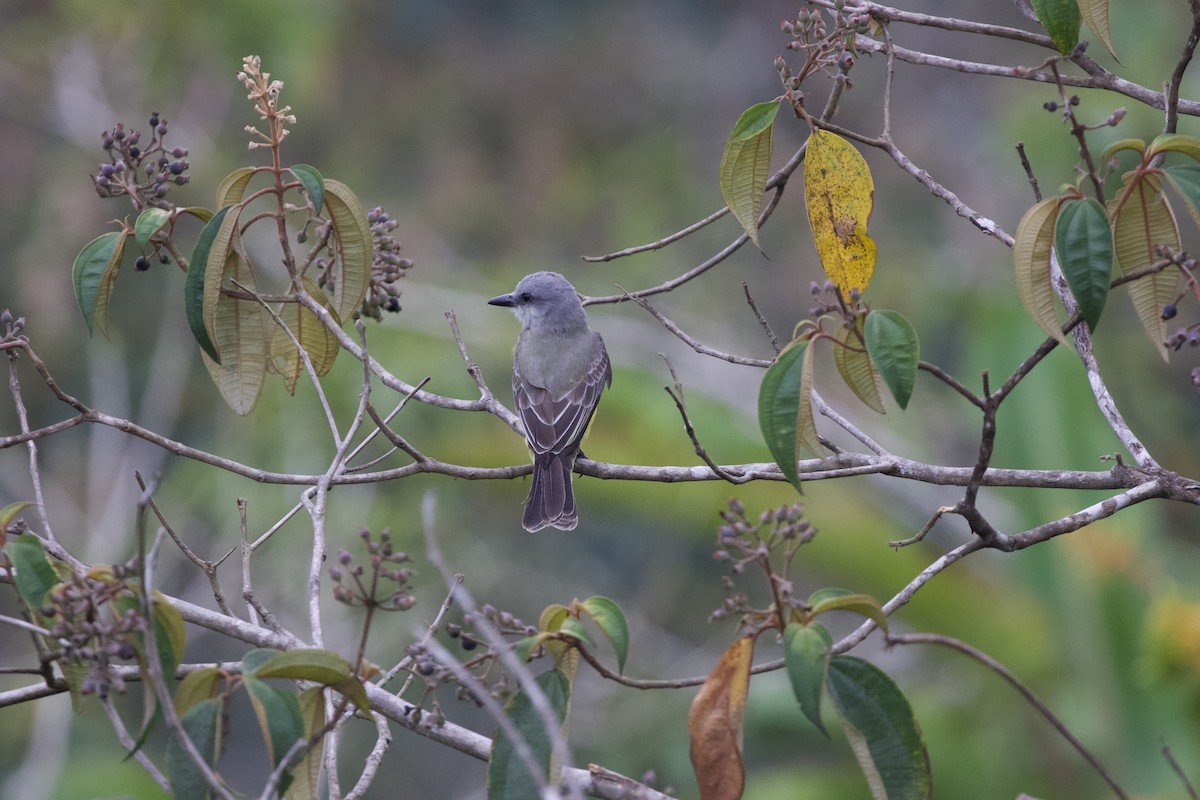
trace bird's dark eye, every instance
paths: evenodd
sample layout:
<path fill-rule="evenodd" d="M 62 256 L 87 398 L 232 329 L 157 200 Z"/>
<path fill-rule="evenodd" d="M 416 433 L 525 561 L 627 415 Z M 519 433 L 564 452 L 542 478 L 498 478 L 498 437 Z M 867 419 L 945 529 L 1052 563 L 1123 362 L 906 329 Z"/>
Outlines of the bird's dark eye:
<path fill-rule="evenodd" d="M 528 292 L 525 292 L 521 294 L 520 298 L 522 301 L 527 303 L 531 301 L 533 298 L 532 294 Z"/>

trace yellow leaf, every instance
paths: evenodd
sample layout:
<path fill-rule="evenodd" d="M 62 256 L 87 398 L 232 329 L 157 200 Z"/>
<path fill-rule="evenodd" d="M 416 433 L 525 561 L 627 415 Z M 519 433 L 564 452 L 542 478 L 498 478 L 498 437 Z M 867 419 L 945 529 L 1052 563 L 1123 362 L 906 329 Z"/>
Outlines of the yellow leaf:
<path fill-rule="evenodd" d="M 1151 174 L 1143 174 L 1139 180 L 1134 173 L 1128 173 L 1121 192 L 1109 204 L 1110 213 L 1120 205 L 1113 227 L 1115 254 L 1122 273 L 1126 275 L 1142 271 L 1158 260 L 1154 251 L 1155 245 L 1167 245 L 1177 250 L 1181 246 L 1178 228 L 1174 216 L 1163 195 L 1159 178 Z M 1168 352 L 1165 346 L 1166 324 L 1161 315 L 1163 306 L 1174 301 L 1179 279 L 1178 271 L 1171 267 L 1128 282 L 1127 287 L 1141 324 L 1164 361 L 1168 360 Z"/>
<path fill-rule="evenodd" d="M 286 326 L 287 330 L 275 323 L 270 343 L 269 368 L 282 376 L 289 394 L 293 393 L 299 376 L 304 370 L 303 360 L 288 331 L 298 340 L 309 358 L 318 377 L 323 376 L 329 371 L 338 352 L 338 342 L 336 337 L 312 311 L 296 302 L 281 303 L 276 312 Z M 329 310 L 330 304 L 321 289 L 308 277 L 303 279 L 306 291 Z"/>
<path fill-rule="evenodd" d="M 745 775 L 742 748 L 743 724 L 755 638 L 742 637 L 726 650 L 692 702 L 689 714 L 690 756 L 697 779 L 700 800 L 736 800 L 742 796 Z"/>
<path fill-rule="evenodd" d="M 1035 322 L 1049 335 L 1065 345 L 1067 342 L 1056 315 L 1053 288 L 1051 282 L 1051 251 L 1059 198 L 1053 197 L 1042 200 L 1027 211 L 1020 221 L 1014 239 L 1013 253 L 1015 275 L 1021 301 Z"/>
<path fill-rule="evenodd" d="M 867 232 L 867 225 L 873 209 L 873 182 L 868 166 L 859 152 L 846 140 L 829 132 L 814 130 L 809 139 L 805 161 L 805 192 L 807 211 L 816 246 L 824 271 L 844 298 L 848 298 L 853 290 L 865 291 L 873 273 L 877 256 L 876 245 Z"/>

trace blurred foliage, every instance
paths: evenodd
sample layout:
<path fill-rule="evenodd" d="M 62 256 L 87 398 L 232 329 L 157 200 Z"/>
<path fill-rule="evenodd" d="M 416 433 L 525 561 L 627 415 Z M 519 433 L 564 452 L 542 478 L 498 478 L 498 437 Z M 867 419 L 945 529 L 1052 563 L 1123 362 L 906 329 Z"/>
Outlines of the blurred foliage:
<path fill-rule="evenodd" d="M 505 400 L 514 321 L 483 303 L 533 269 L 558 268 L 588 295 L 654 284 L 701 261 L 738 234 L 730 219 L 663 251 L 602 265 L 577 259 L 654 240 L 720 207 L 716 169 L 729 128 L 745 106 L 777 95 L 778 18 L 796 13 L 794 4 L 667 3 L 557 4 L 323 2 L 0 2 L 0 164 L 0 305 L 28 318 L 27 333 L 62 385 L 94 406 L 211 452 L 269 469 L 299 473 L 324 468 L 323 416 L 304 381 L 293 400 L 274 384 L 248 419 L 223 408 L 191 346 L 173 267 L 123 275 L 110 318 L 110 339 L 88 337 L 73 300 L 68 270 L 75 254 L 115 212 L 91 191 L 101 130 L 160 111 L 191 155 L 193 182 L 177 191 L 180 203 L 209 204 L 218 178 L 247 158 L 241 126 L 254 122 L 234 76 L 243 54 L 260 54 L 299 116 L 287 152 L 354 187 L 367 206 L 385 205 L 416 268 L 401 282 L 403 312 L 367 330 L 373 354 L 395 372 L 450 396 L 474 393 L 442 314 L 454 308 L 472 358 Z M 1195 517 L 1187 509 L 1144 504 L 1103 523 L 1015 555 L 982 553 L 938 577 L 892 619 L 896 628 L 958 635 L 1010 666 L 1141 797 L 1179 796 L 1180 788 L 1158 751 L 1165 740 L 1193 776 L 1200 764 L 1200 598 Z M 549 602 L 597 594 L 615 598 L 631 617 L 630 674 L 644 678 L 705 674 L 731 637 L 731 626 L 704 622 L 721 600 L 720 567 L 710 559 L 718 512 L 733 487 L 576 481 L 584 519 L 575 534 L 529 537 L 518 526 L 523 484 L 421 477 L 394 484 L 339 488 L 331 495 L 330 548 L 385 525 L 420 559 L 420 497 L 435 491 L 445 554 L 476 596 L 528 618 Z M 914 321 L 925 355 L 974 387 L 982 370 L 1005 376 L 1041 340 L 1011 285 L 1010 254 L 956 217 L 877 152 L 864 153 L 876 181 L 872 231 L 880 250 L 871 296 Z M 110 430 L 79 428 L 42 443 L 43 477 L 56 533 L 80 558 L 113 562 L 131 554 L 136 470 L 164 473 L 157 502 L 200 555 L 214 559 L 239 541 L 235 497 L 248 498 L 251 535 L 269 526 L 297 502 L 295 488 L 260 486 L 172 456 Z M 998 678 L 953 653 L 907 648 L 881 653 L 873 637 L 859 650 L 889 672 L 906 692 L 929 742 L 938 797 L 1098 797 L 1104 788 L 1082 761 Z M 1011 231 L 1032 197 L 1011 146 L 1022 139 L 1046 190 L 1071 179 L 1075 145 L 1041 104 L 1054 94 L 1044 85 L 899 67 L 893 109 L 900 145 L 977 209 Z M 680 373 L 699 437 L 721 463 L 767 460 L 753 417 L 758 373 L 694 355 L 630 304 L 589 309 L 614 358 L 615 378 L 585 449 L 598 459 L 636 463 L 695 463 L 666 385 L 663 350 Z M 894 553 L 885 542 L 911 534 L 959 490 L 862 478 L 805 485 L 807 513 L 821 531 L 796 571 L 806 588 L 844 584 L 886 599 L 967 531 L 947 520 L 922 544 Z M 791 191 L 761 235 L 766 258 L 747 247 L 708 276 L 654 303 L 698 338 L 724 349 L 766 358 L 771 352 L 740 293 L 745 280 L 778 332 L 804 315 L 818 270 L 799 192 Z M 107 721 L 95 707 L 75 717 L 62 697 L 0 711 L 0 795 L 57 798 L 160 795 L 135 762 L 123 762 Z M 650 769 L 685 797 L 693 791 L 685 721 L 692 692 L 631 692 L 582 672 L 577 683 L 571 732 L 575 756 L 636 776 Z M 782 672 L 752 681 L 745 734 L 750 800 L 865 796 L 866 788 L 845 742 L 827 741 L 801 719 Z M 995 465 L 1092 469 L 1118 447 L 1096 411 L 1075 358 L 1055 352 L 1001 409 Z M 1163 462 L 1185 473 L 1200 473 L 1193 433 L 1200 424 L 1186 350 L 1167 368 L 1151 356 L 1130 305 L 1114 296 L 1096 348 L 1129 421 Z M 892 450 L 935 463 L 972 464 L 979 420 L 949 392 L 920 379 L 909 410 L 873 420 L 848 393 L 826 393 Z M 524 444 L 494 419 L 410 406 L 400 417 L 414 444 L 448 461 L 486 465 L 520 463 Z M 1114 1 L 1112 31 L 1129 79 L 1157 88 L 1172 66 L 1187 19 L 1183 5 Z M 401 732 L 377 780 L 413 798 L 481 797 L 483 765 Z M 257 596 L 288 625 L 307 625 L 291 591 L 308 566 L 308 531 L 297 517 L 264 547 L 253 569 Z M 1096 501 L 1099 494 L 985 491 L 985 511 L 1013 532 Z M 876 132 L 882 59 L 861 59 L 839 124 Z M 31 495 L 24 450 L 0 453 L 0 505 Z M 207 589 L 179 554 L 165 555 L 159 583 L 201 602 Z M 1043 54 L 976 40 L 951 42 L 947 54 L 1006 63 Z M 352 411 L 360 370 L 341 358 L 325 384 L 342 419 Z M 1026 27 L 1010 3 L 957 2 L 956 15 Z M 1131 104 L 1117 136 L 1152 137 L 1161 127 L 1160 113 Z M 350 651 L 358 619 L 330 602 L 328 647 Z M 22 367 L 33 426 L 65 415 Z M 750 510 L 791 500 L 794 490 L 784 483 L 736 489 Z M 186 659 L 240 658 L 233 643 L 193 632 Z M 375 631 L 376 662 L 398 658 L 412 631 L 401 625 Z M 417 577 L 419 606 L 431 618 L 444 590 L 429 567 Z M 0 667 L 28 647 L 20 632 L 0 629 Z M 791 153 L 805 130 L 779 121 L 775 153 Z M 1087 92 L 1082 110 L 1099 122 L 1119 100 Z M 221 771 L 253 787 L 258 753 Z M 461 704 L 448 707 L 465 724 L 487 732 L 491 722 Z M 373 732 L 349 728 L 348 745 L 365 753 Z M 817 359 L 817 387 L 836 385 L 832 364 Z M 0 431 L 17 428 L 11 403 L 0 403 Z M 241 581 L 232 559 L 220 572 L 228 590 Z M 121 706 L 135 720 L 141 706 L 134 691 Z M 0 592 L 0 613 L 14 613 L 10 592 Z M 906 3 L 937 14 L 942 3 Z M 0 689 L 28 682 L 5 674 Z"/>

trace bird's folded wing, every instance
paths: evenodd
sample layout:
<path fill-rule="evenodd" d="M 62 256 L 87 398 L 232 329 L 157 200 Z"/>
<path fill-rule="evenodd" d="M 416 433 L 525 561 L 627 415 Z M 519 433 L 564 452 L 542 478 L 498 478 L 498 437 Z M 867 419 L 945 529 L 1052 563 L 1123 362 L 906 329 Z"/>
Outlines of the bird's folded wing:
<path fill-rule="evenodd" d="M 611 366 L 606 352 L 602 349 L 581 381 L 564 394 L 556 396 L 546 389 L 535 386 L 524 380 L 514 364 L 513 383 L 514 398 L 531 448 L 537 454 L 559 454 L 578 447 L 604 388 L 611 383 Z"/>

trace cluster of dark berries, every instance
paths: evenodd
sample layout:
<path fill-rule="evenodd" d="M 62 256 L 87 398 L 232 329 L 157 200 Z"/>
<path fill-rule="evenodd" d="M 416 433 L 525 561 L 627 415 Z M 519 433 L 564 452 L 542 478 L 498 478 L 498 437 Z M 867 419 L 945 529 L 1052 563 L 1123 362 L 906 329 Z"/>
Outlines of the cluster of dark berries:
<path fill-rule="evenodd" d="M 102 146 L 108 157 L 108 161 L 99 165 L 97 174 L 91 177 L 98 195 L 107 198 L 129 195 L 135 197 L 138 207 L 151 206 L 170 208 L 170 204 L 165 200 L 171 185 L 181 186 L 189 181 L 188 171 L 187 149 L 178 146 L 168 149 L 165 142 L 169 123 L 156 112 L 150 115 L 148 139 L 141 130 L 127 130 L 122 123 L 117 123 L 113 129 L 104 131 L 101 135 Z"/>
<path fill-rule="evenodd" d="M 414 265 L 410 258 L 400 257 L 401 243 L 391 234 L 400 224 L 379 207 L 375 207 L 368 214 L 374 245 L 374 257 L 368 290 L 361 309 L 361 315 L 381 321 L 383 311 L 394 313 L 400 311 L 399 290 L 394 284 Z"/>
<path fill-rule="evenodd" d="M 336 600 L 347 605 L 369 607 L 386 611 L 403 611 L 411 609 L 416 604 L 409 583 L 413 570 L 396 565 L 411 563 L 411 558 L 405 553 L 394 549 L 388 529 L 382 530 L 376 539 L 369 529 L 363 529 L 360 534 L 368 554 L 367 567 L 355 563 L 352 554 L 346 549 L 339 550 L 338 564 L 329 568 L 329 576 L 334 582 L 332 592 Z"/>
<path fill-rule="evenodd" d="M 15 339 L 22 334 L 25 326 L 25 317 L 19 317 L 15 318 L 7 308 L 0 312 L 0 341 L 6 341 Z"/>
<path fill-rule="evenodd" d="M 145 628 L 140 610 L 135 606 L 119 613 L 111 601 L 117 596 L 132 593 L 126 581 L 137 576 L 137 561 L 125 563 L 114 565 L 110 571 L 94 569 L 85 575 L 75 574 L 49 592 L 40 613 L 53 621 L 49 634 L 63 646 L 58 656 L 63 660 L 86 664 L 88 669 L 81 686 L 82 694 L 96 694 L 103 698 L 113 691 L 124 693 L 125 681 L 110 668 L 113 659 L 128 661 L 138 655 L 133 640 L 134 633 Z"/>

